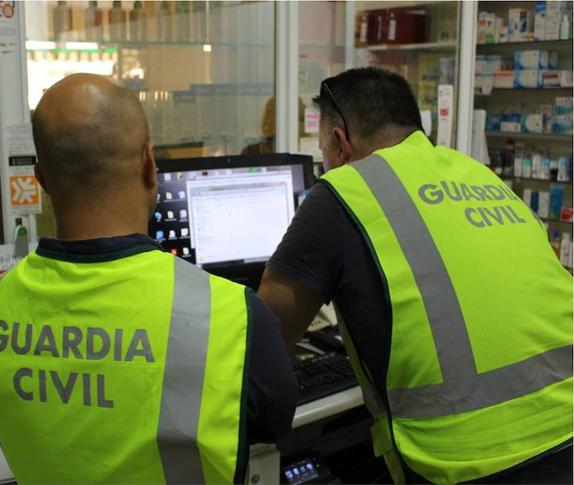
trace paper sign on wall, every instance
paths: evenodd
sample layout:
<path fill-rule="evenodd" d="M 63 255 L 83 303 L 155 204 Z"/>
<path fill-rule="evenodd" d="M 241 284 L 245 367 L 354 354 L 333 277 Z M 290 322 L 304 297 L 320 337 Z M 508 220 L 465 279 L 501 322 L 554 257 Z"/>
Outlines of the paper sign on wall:
<path fill-rule="evenodd" d="M 15 50 L 18 44 L 17 11 L 16 1 L 12 1 L 0 0 L 0 52 L 12 51 Z"/>
<path fill-rule="evenodd" d="M 319 133 L 320 113 L 316 109 L 312 108 L 305 108 L 304 113 L 304 134 L 315 134 Z"/>
<path fill-rule="evenodd" d="M 438 117 L 437 140 L 437 144 L 451 147 L 452 141 L 453 117 L 453 85 L 438 85 Z"/>
<path fill-rule="evenodd" d="M 7 140 L 8 154 L 8 163 L 9 169 L 8 176 L 10 196 L 10 209 L 13 215 L 21 215 L 36 214 L 41 212 L 41 191 L 40 186 L 34 174 L 34 168 L 36 161 L 36 154 L 32 134 L 32 128 L 30 123 L 10 125 L 6 128 L 5 139 Z"/>

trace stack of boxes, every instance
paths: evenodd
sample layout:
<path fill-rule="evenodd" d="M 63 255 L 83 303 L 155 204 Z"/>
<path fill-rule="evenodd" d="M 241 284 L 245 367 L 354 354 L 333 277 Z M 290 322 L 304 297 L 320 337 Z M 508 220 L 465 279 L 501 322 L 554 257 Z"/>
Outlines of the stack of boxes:
<path fill-rule="evenodd" d="M 528 42 L 533 41 L 567 39 L 571 38 L 572 10 L 570 2 L 550 0 L 552 1 L 537 1 L 534 12 L 521 8 L 509 8 L 508 13 L 507 25 L 504 18 L 498 16 L 494 13 L 485 11 L 479 13 L 477 33 L 477 43 L 484 44 L 515 42 Z"/>
<path fill-rule="evenodd" d="M 534 88 L 547 89 L 573 86 L 573 76 L 571 70 L 558 70 L 558 57 L 556 51 L 534 49 L 530 50 L 515 51 L 513 59 L 499 55 L 480 55 L 476 57 L 475 70 L 476 74 L 475 81 L 475 90 L 482 94 L 490 94 L 492 88 Z"/>
<path fill-rule="evenodd" d="M 556 97 L 554 105 L 550 104 L 543 104 L 535 106 L 527 106 L 520 104 L 507 106 L 504 113 L 489 113 L 487 117 L 485 130 L 490 132 L 521 133 L 573 135 L 573 97 Z"/>

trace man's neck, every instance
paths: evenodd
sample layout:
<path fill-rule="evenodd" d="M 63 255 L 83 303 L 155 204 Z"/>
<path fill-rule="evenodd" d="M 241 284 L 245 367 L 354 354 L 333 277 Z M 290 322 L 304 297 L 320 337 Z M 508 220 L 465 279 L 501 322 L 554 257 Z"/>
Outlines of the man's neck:
<path fill-rule="evenodd" d="M 82 240 L 120 236 L 137 233 L 147 234 L 148 216 L 141 208 L 131 210 L 128 204 L 111 208 L 102 206 L 92 207 L 78 207 L 73 205 L 66 206 L 63 211 L 55 207 L 57 227 L 57 239 L 62 240 Z"/>
<path fill-rule="evenodd" d="M 362 156 L 356 160 L 359 160 L 366 157 L 378 150 L 391 147 L 401 143 L 416 130 L 410 129 L 405 130 L 404 128 L 395 128 L 393 129 L 388 129 L 373 138 L 373 139 L 366 142 L 357 150 Z"/>
<path fill-rule="evenodd" d="M 136 233 L 143 234 L 147 234 L 147 228 L 136 227 L 132 224 L 126 225 L 125 226 L 119 225 L 103 227 L 94 220 L 94 224 L 84 224 L 79 227 L 78 226 L 70 228 L 68 225 L 58 223 L 57 238 L 58 240 L 67 241 L 75 241 L 124 236 Z"/>

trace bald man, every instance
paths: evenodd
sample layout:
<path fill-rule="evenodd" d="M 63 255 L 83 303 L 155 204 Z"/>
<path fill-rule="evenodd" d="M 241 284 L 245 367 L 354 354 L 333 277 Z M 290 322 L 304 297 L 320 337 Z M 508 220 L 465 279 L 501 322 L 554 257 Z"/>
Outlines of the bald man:
<path fill-rule="evenodd" d="M 167 252 L 146 236 L 148 220 L 156 201 L 156 169 L 145 113 L 134 94 L 97 75 L 71 75 L 50 88 L 41 99 L 33 118 L 33 132 L 38 155 L 37 177 L 52 200 L 57 222 L 57 239 L 41 239 L 36 251 L 0 280 L 0 443 L 17 481 L 24 483 L 243 483 L 249 442 L 273 441 L 288 432 L 295 408 L 296 384 L 276 318 L 254 294 L 242 286 L 208 274 Z"/>

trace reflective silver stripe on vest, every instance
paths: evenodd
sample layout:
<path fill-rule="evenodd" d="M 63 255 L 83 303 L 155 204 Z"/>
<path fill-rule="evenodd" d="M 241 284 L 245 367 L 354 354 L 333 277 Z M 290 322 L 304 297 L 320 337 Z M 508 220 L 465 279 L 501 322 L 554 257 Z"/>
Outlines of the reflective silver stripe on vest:
<path fill-rule="evenodd" d="M 197 435 L 210 323 L 211 296 L 210 291 L 209 275 L 183 260 L 175 257 L 174 268 L 174 294 L 163 385 L 158 431 L 158 445 L 167 484 L 204 483 L 200 454 L 197 444 Z"/>
<path fill-rule="evenodd" d="M 392 412 L 395 417 L 419 418 L 454 414 L 479 409 L 525 395 L 572 376 L 572 346 L 552 350 L 500 369 L 478 374 L 462 311 L 448 273 L 438 250 L 416 206 L 399 178 L 385 159 L 377 155 L 373 155 L 352 165 L 359 172 L 380 205 L 392 228 L 411 269 L 420 292 L 430 325 L 443 379 L 443 383 L 414 388 L 395 389 L 388 392 Z"/>
<path fill-rule="evenodd" d="M 409 389 L 395 389 L 388 392 L 393 414 L 397 417 L 410 417 L 423 418 L 454 414 L 478 409 L 514 399 L 542 389 L 549 385 L 572 376 L 572 360 L 573 356 L 572 345 L 551 350 L 510 365 L 463 379 L 455 379 L 438 384 Z"/>

